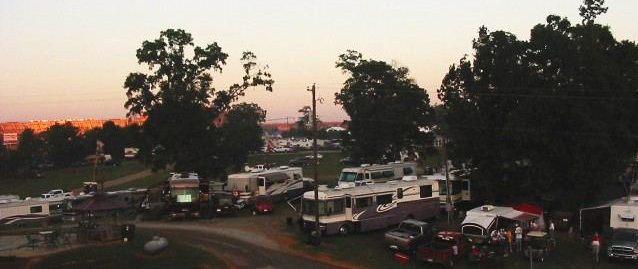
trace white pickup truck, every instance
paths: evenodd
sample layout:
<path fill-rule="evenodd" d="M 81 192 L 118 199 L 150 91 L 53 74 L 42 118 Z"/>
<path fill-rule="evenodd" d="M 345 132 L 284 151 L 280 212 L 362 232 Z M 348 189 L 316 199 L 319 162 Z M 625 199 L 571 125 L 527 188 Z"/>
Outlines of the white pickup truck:
<path fill-rule="evenodd" d="M 72 196 L 72 192 L 66 191 L 62 189 L 54 189 L 45 194 L 41 194 L 41 198 L 46 199 L 61 197 L 65 197 Z"/>

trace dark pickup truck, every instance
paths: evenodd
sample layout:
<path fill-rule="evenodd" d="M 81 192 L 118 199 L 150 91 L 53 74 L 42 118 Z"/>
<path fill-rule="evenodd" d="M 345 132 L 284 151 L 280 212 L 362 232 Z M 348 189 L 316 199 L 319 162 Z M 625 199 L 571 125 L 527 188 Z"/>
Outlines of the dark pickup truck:
<path fill-rule="evenodd" d="M 620 259 L 638 260 L 638 230 L 633 229 L 621 228 L 614 231 L 607 248 L 607 255 L 609 258 Z"/>
<path fill-rule="evenodd" d="M 441 231 L 443 232 L 438 232 L 432 241 L 418 246 L 416 250 L 416 259 L 426 262 L 442 264 L 453 267 L 456 260 L 466 254 L 469 249 L 469 244 L 466 238 L 459 232 Z"/>
<path fill-rule="evenodd" d="M 408 253 L 413 255 L 416 246 L 424 242 L 431 241 L 433 233 L 432 228 L 428 223 L 412 219 L 408 219 L 400 223 L 398 227 L 385 233 L 385 242 L 390 248 L 395 250 Z"/>

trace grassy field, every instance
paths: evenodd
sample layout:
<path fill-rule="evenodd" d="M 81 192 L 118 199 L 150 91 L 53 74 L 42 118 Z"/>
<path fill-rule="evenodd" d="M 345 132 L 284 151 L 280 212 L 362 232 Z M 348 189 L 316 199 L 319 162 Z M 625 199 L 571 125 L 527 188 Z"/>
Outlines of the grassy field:
<path fill-rule="evenodd" d="M 150 233 L 138 232 L 134 240 L 127 243 L 115 243 L 105 246 L 86 247 L 73 250 L 49 257 L 36 265 L 36 268 L 90 268 L 94 269 L 101 268 L 134 268 L 138 269 L 149 268 L 226 268 L 226 265 L 220 260 L 206 252 L 194 247 L 175 243 L 169 240 L 169 246 L 161 254 L 155 255 L 148 255 L 143 252 L 143 247 L 145 243 L 149 241 L 151 237 Z"/>
<path fill-rule="evenodd" d="M 148 188 L 164 181 L 167 179 L 169 172 L 167 171 L 159 171 L 146 177 L 135 180 L 119 185 L 108 188 L 106 190 L 119 190 L 131 188 Z"/>
<path fill-rule="evenodd" d="M 34 197 L 53 189 L 72 189 L 82 187 L 82 182 L 92 180 L 93 170 L 93 166 L 84 166 L 80 167 L 74 167 L 48 171 L 44 172 L 44 178 L 14 179 L 4 180 L 0 186 L 0 194 L 15 194 L 24 197 L 30 196 Z M 118 178 L 145 170 L 145 166 L 136 161 L 125 161 L 119 166 L 113 167 L 109 166 L 103 167 L 99 167 L 97 180 L 101 181 L 106 181 Z"/>

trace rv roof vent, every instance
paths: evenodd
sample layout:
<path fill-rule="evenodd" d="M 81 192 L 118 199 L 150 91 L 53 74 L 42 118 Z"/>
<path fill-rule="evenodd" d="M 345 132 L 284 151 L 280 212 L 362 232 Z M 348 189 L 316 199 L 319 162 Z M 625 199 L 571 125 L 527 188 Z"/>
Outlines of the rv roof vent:
<path fill-rule="evenodd" d="M 280 166 L 280 170 L 284 170 L 289 168 L 289 166 Z"/>
<path fill-rule="evenodd" d="M 396 185 L 397 183 L 397 181 L 395 180 L 391 180 L 393 181 L 388 181 L 388 183 L 392 185 Z"/>
<path fill-rule="evenodd" d="M 371 165 L 369 164 L 361 164 L 361 167 L 368 167 Z"/>
<path fill-rule="evenodd" d="M 638 196 L 630 196 L 628 200 L 628 203 L 637 202 L 638 202 Z"/>
<path fill-rule="evenodd" d="M 355 183 L 353 182 L 339 182 L 337 186 L 336 185 L 335 190 L 343 189 L 347 189 L 355 187 Z"/>
<path fill-rule="evenodd" d="M 490 205 L 485 205 L 481 207 L 481 211 L 483 211 L 488 212 L 493 210 L 494 208 L 494 206 Z"/>
<path fill-rule="evenodd" d="M 399 164 L 404 163 L 402 161 L 398 160 L 399 161 L 395 161 L 394 163 Z"/>
<path fill-rule="evenodd" d="M 319 185 L 318 188 L 319 191 L 328 191 L 328 189 L 327 185 Z"/>
<path fill-rule="evenodd" d="M 408 175 L 410 176 L 403 176 L 402 181 L 416 181 L 418 179 L 417 176 L 413 175 Z"/>
<path fill-rule="evenodd" d="M 389 162 L 386 164 L 390 165 L 394 164 L 394 162 Z"/>

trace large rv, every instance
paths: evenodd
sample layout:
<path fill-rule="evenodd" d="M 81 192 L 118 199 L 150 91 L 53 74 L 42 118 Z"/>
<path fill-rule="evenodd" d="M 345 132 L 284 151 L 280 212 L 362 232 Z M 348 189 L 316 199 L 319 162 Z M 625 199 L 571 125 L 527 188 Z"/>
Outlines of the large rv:
<path fill-rule="evenodd" d="M 322 232 L 328 235 L 335 234 L 346 234 L 352 231 L 365 231 L 385 228 L 398 223 L 406 219 L 429 219 L 439 214 L 439 193 L 433 190 L 433 180 L 419 179 L 415 176 L 409 176 L 399 180 L 374 184 L 343 188 L 327 189 L 319 192 L 319 212 L 317 212 L 317 205 L 312 191 L 306 192 L 303 197 L 301 209 L 304 230 L 309 231 L 313 230 L 315 226 L 315 215 L 319 214 L 319 226 Z"/>
<path fill-rule="evenodd" d="M 303 170 L 299 167 L 291 167 L 284 166 L 257 172 L 233 174 L 228 176 L 227 187 L 228 191 L 240 192 L 240 198 L 247 199 L 261 195 L 269 195 L 275 201 L 280 201 L 285 199 L 302 195 L 306 191 L 312 188 L 312 179 L 303 177 Z"/>
<path fill-rule="evenodd" d="M 344 186 L 351 185 L 358 186 L 364 184 L 380 183 L 403 178 L 405 176 L 409 176 L 416 175 L 416 164 L 409 162 L 404 163 L 402 162 L 396 162 L 383 165 L 374 164 L 372 165 L 364 164 L 359 167 L 345 168 L 342 171 L 338 182 L 338 186 Z"/>
<path fill-rule="evenodd" d="M 462 202 L 471 200 L 470 185 L 470 181 L 469 177 L 465 171 L 461 170 L 453 170 L 448 173 L 448 177 L 450 182 L 450 200 L 453 205 Z M 431 175 L 426 175 L 422 176 L 423 178 L 430 179 L 434 181 L 435 185 L 434 189 L 438 190 L 440 198 L 440 203 L 444 206 L 447 202 L 447 182 L 446 177 L 444 172 Z"/>
<path fill-rule="evenodd" d="M 18 221 L 27 220 L 41 219 L 49 217 L 49 203 L 47 200 L 37 199 L 31 199 L 29 200 L 23 200 L 15 201 L 15 200 L 0 204 L 0 222 L 3 224 L 12 224 Z"/>
<path fill-rule="evenodd" d="M 169 209 L 171 218 L 180 217 L 180 216 L 187 217 L 191 216 L 196 217 L 200 217 L 200 180 L 197 173 L 171 173 L 168 181 L 170 192 L 170 202 Z"/>

